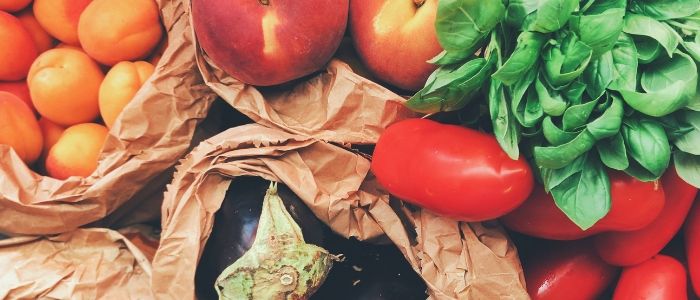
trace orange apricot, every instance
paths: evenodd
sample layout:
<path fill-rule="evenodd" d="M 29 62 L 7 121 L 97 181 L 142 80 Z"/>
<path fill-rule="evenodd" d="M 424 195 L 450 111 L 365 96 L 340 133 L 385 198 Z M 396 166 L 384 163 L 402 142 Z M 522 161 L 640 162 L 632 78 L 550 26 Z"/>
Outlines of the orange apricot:
<path fill-rule="evenodd" d="M 17 17 L 22 23 L 26 30 L 27 29 L 35 43 L 38 53 L 41 53 L 50 49 L 53 48 L 54 42 L 53 38 L 38 22 L 35 17 L 32 10 L 28 9 L 19 14 Z"/>
<path fill-rule="evenodd" d="M 83 123 L 67 128 L 50 150 L 46 158 L 45 166 L 48 175 L 58 179 L 66 179 L 72 176 L 77 176 L 86 177 L 92 174 L 97 167 L 100 152 L 108 134 L 108 129 L 101 125 L 93 123 Z"/>
<path fill-rule="evenodd" d="M 20 80 L 26 77 L 33 60 L 37 57 L 37 50 L 33 39 L 29 32 L 16 17 L 3 11 L 0 11 L 0 81 L 11 81 Z"/>
<path fill-rule="evenodd" d="M 0 10 L 2 10 L 8 12 L 16 12 L 22 9 L 28 5 L 32 1 L 30 0 L 0 0 Z"/>
<path fill-rule="evenodd" d="M 11 146 L 23 161 L 29 165 L 33 163 L 38 158 L 41 153 L 43 141 L 42 134 L 34 114 L 24 102 L 14 95 L 7 92 L 0 92 L 0 144 L 5 144 Z"/>
<path fill-rule="evenodd" d="M 145 58 L 157 45 L 163 34 L 162 26 L 160 23 L 159 8 L 153 0 L 94 0 L 86 8 L 80 18 L 78 26 L 78 34 L 80 42 L 85 52 L 98 61 L 110 66 L 122 61 L 131 61 Z"/>
<path fill-rule="evenodd" d="M 41 118 L 38 122 L 38 124 L 41 130 L 43 138 L 43 145 L 42 156 L 46 156 L 53 145 L 55 145 L 58 140 L 65 130 L 65 128 L 61 126 L 56 124 L 45 118 Z"/>
<path fill-rule="evenodd" d="M 37 20 L 47 32 L 59 40 L 65 43 L 75 45 L 79 45 L 78 32 L 78 25 L 79 19 L 83 11 L 92 0 L 35 0 L 33 6 L 34 14 Z"/>
<path fill-rule="evenodd" d="M 39 56 L 31 67 L 28 78 L 28 82 L 31 98 L 38 112 L 44 117 L 60 125 L 66 126 L 93 121 L 99 116 L 98 101 L 98 94 L 100 85 L 104 77 L 99 65 L 85 53 L 72 47 L 53 49 L 45 52 Z"/>
<path fill-rule="evenodd" d="M 13 94 L 26 103 L 30 108 L 36 115 L 36 109 L 35 109 L 31 99 L 29 89 L 26 81 L 15 81 L 13 82 L 0 82 L 0 91 L 4 91 Z"/>
<path fill-rule="evenodd" d="M 144 83 L 151 75 L 154 71 L 154 66 L 145 61 L 129 62 L 124 61 L 113 66 L 106 75 L 100 87 L 99 94 L 99 107 L 101 115 L 108 128 L 111 128 L 117 118 L 126 105 L 128 104 Z"/>

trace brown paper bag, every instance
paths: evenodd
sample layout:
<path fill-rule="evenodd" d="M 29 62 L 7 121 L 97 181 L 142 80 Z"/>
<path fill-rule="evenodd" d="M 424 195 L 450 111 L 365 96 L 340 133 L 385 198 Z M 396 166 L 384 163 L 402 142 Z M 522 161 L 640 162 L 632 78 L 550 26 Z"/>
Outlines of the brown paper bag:
<path fill-rule="evenodd" d="M 77 229 L 79 230 L 48 237 L 17 237 L 0 241 L 0 281 L 0 298 L 5 299 L 152 299 L 150 288 L 151 267 L 147 259 L 137 247 L 119 233 L 108 229 Z"/>
<path fill-rule="evenodd" d="M 427 212 L 403 207 L 378 188 L 369 171 L 370 163 L 364 156 L 307 136 L 293 134 L 255 124 L 251 124 L 228 130 L 202 143 L 183 160 L 164 198 L 161 243 L 153 262 L 154 271 L 152 284 L 155 296 L 160 299 L 194 299 L 194 278 L 197 264 L 213 225 L 214 214 L 220 208 L 231 179 L 240 176 L 257 176 L 270 180 L 283 182 L 311 208 L 314 214 L 340 234 L 366 240 L 386 235 L 397 245 L 417 272 L 424 278 L 434 299 L 527 299 L 522 271 L 515 248 L 500 227 L 487 227 L 479 223 L 468 224 L 437 217 Z"/>
<path fill-rule="evenodd" d="M 145 185 L 164 181 L 153 178 L 173 165 L 189 147 L 197 124 L 204 118 L 215 95 L 204 85 L 194 62 L 195 55 L 192 31 L 185 8 L 181 2 L 158 0 L 164 24 L 168 34 L 168 46 L 153 74 L 125 109 L 111 130 L 101 154 L 97 170 L 87 178 L 72 178 L 62 181 L 42 176 L 31 171 L 8 146 L 0 145 L 0 232 L 8 234 L 49 234 L 67 231 L 103 218 L 131 198 Z"/>

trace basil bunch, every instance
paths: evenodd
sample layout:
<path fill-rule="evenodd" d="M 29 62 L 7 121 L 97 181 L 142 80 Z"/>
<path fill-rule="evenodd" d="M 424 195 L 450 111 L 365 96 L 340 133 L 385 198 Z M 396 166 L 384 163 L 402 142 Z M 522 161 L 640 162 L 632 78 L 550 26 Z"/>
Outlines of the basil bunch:
<path fill-rule="evenodd" d="M 489 112 L 494 134 L 503 149 L 513 160 L 524 154 L 534 164 L 547 191 L 551 192 L 558 207 L 582 229 L 590 228 L 610 210 L 610 185 L 606 168 L 623 171 L 643 181 L 657 180 L 669 166 L 672 155 L 680 177 L 700 188 L 700 100 L 697 63 L 700 58 L 700 0 L 522 0 L 500 1 L 440 0 L 436 24 L 438 38 L 445 51 L 431 61 L 441 66 L 429 78 L 425 87 L 407 102 L 407 106 L 416 111 L 428 113 L 463 109 L 481 94 L 487 94 Z M 481 48 L 480 55 L 472 54 Z"/>

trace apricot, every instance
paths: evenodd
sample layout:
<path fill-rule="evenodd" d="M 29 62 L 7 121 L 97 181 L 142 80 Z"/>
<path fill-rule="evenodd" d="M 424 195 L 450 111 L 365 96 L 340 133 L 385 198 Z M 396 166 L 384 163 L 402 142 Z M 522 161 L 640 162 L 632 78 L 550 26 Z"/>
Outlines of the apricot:
<path fill-rule="evenodd" d="M 58 179 L 66 179 L 72 176 L 77 176 L 86 177 L 92 174 L 97 167 L 100 152 L 108 134 L 108 129 L 101 125 L 93 123 L 84 123 L 69 127 L 63 133 L 58 140 L 50 150 L 46 158 L 45 166 L 48 175 Z"/>
<path fill-rule="evenodd" d="M 2 10 L 8 12 L 15 12 L 19 11 L 28 5 L 31 1 L 32 0 L 0 0 L 0 10 Z"/>
<path fill-rule="evenodd" d="M 99 109 L 102 117 L 108 128 L 111 128 L 117 118 L 126 105 L 128 104 L 144 83 L 151 75 L 154 71 L 154 66 L 147 62 L 143 61 L 135 62 L 120 62 L 110 69 L 100 87 L 99 94 Z"/>
<path fill-rule="evenodd" d="M 5 92 L 0 92 L 0 144 L 5 144 L 11 146 L 23 161 L 29 165 L 33 163 L 38 158 L 41 153 L 43 141 L 41 131 L 34 115 L 27 105 L 15 95 Z"/>
<path fill-rule="evenodd" d="M 34 14 L 37 20 L 48 33 L 59 40 L 65 43 L 75 45 L 79 45 L 78 32 L 78 25 L 79 19 L 83 11 L 92 0 L 35 0 L 33 6 Z"/>
<path fill-rule="evenodd" d="M 162 27 L 160 23 L 159 8 L 153 0 L 95 0 L 88 5 L 81 16 L 78 26 L 78 34 L 80 42 L 85 52 L 98 61 L 110 66 L 122 61 L 131 61 L 145 58 L 158 44 L 163 34 Z"/>
<path fill-rule="evenodd" d="M 37 56 L 37 49 L 30 33 L 15 16 L 0 10 L 0 81 L 15 81 L 25 78 L 32 63 Z"/>
<path fill-rule="evenodd" d="M 65 131 L 65 128 L 61 126 L 56 124 L 45 118 L 41 118 L 38 122 L 38 124 L 41 130 L 43 138 L 43 145 L 42 156 L 46 156 L 53 145 L 55 145 L 64 131 Z"/>
<path fill-rule="evenodd" d="M 54 42 L 53 38 L 38 22 L 33 14 L 32 10 L 26 10 L 18 15 L 18 18 L 22 23 L 26 30 L 27 29 L 35 43 L 38 53 L 41 53 L 50 49 L 53 48 Z"/>
<path fill-rule="evenodd" d="M 28 78 L 28 82 L 30 93 L 34 106 L 41 115 L 58 124 L 66 126 L 93 121 L 99 116 L 98 101 L 98 94 L 100 85 L 104 77 L 99 65 L 85 53 L 72 47 L 48 50 L 40 55 L 31 67 Z"/>
<path fill-rule="evenodd" d="M 33 112 L 36 115 L 36 110 L 33 105 L 28 87 L 26 81 L 15 81 L 13 82 L 0 82 L 0 91 L 4 91 L 13 94 L 26 103 Z"/>

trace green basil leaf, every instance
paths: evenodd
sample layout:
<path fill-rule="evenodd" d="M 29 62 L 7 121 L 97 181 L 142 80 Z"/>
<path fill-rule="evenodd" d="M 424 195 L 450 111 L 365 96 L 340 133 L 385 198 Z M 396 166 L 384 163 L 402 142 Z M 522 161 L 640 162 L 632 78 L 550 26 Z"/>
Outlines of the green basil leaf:
<path fill-rule="evenodd" d="M 687 126 L 690 126 L 693 130 L 686 133 L 674 141 L 675 146 L 680 150 L 689 154 L 696 155 L 700 155 L 700 112 L 684 110 L 678 115 L 679 122 Z"/>
<path fill-rule="evenodd" d="M 656 121 L 649 119 L 629 118 L 624 120 L 621 130 L 622 135 L 629 154 L 639 165 L 652 174 L 655 178 L 659 178 L 669 165 L 671 153 L 670 145 L 663 126 Z"/>
<path fill-rule="evenodd" d="M 532 69 L 536 63 L 542 48 L 547 40 L 547 36 L 539 33 L 529 32 L 523 32 L 518 36 L 516 49 L 514 51 L 506 61 L 503 66 L 498 69 L 492 76 L 492 77 L 501 81 L 507 85 L 511 85 L 517 82 L 523 76 Z"/>
<path fill-rule="evenodd" d="M 636 46 L 637 51 L 637 55 L 639 59 L 639 64 L 647 64 L 651 63 L 659 57 L 664 51 L 664 47 L 655 40 L 651 38 L 643 36 L 637 36 L 633 38 Z"/>
<path fill-rule="evenodd" d="M 619 132 L 612 137 L 602 140 L 596 144 L 596 147 L 602 162 L 609 168 L 622 171 L 629 167 L 629 163 L 624 142 L 622 136 Z"/>
<path fill-rule="evenodd" d="M 688 154 L 677 150 L 674 154 L 674 165 L 677 172 L 679 176 L 686 182 L 696 187 L 700 187 L 700 156 Z"/>
<path fill-rule="evenodd" d="M 615 78 L 616 73 L 617 71 L 612 51 L 608 51 L 591 63 L 589 67 L 585 70 L 582 76 L 582 80 L 586 83 L 586 90 L 591 99 L 598 99 L 605 91 Z"/>
<path fill-rule="evenodd" d="M 585 161 L 581 172 L 570 177 L 557 186 L 551 189 L 552 194 L 556 204 L 567 216 L 573 222 L 583 230 L 590 228 L 601 219 L 609 212 L 611 204 L 610 193 L 610 183 L 606 172 L 603 166 L 595 155 L 586 155 L 582 157 Z"/>
<path fill-rule="evenodd" d="M 582 131 L 574 132 L 564 131 L 554 124 L 550 116 L 546 116 L 542 122 L 542 131 L 545 138 L 548 142 L 554 146 L 558 146 L 569 142 L 576 138 Z"/>
<path fill-rule="evenodd" d="M 620 36 L 617 42 L 611 51 L 611 53 L 614 65 L 613 75 L 613 81 L 609 84 L 608 88 L 614 90 L 624 90 L 635 91 L 637 87 L 637 77 L 638 61 L 637 50 L 634 42 L 630 36 L 623 33 Z"/>
<path fill-rule="evenodd" d="M 541 79 L 537 78 L 535 82 L 535 89 L 541 105 L 542 109 L 547 115 L 556 116 L 562 116 L 568 105 L 565 100 L 556 91 L 552 90 L 543 83 Z"/>
<path fill-rule="evenodd" d="M 626 33 L 639 36 L 647 36 L 657 41 L 666 51 L 669 57 L 671 57 L 676 49 L 681 40 L 677 33 L 672 28 L 666 24 L 646 16 L 628 13 L 625 17 L 623 31 Z M 639 48 L 640 44 L 636 46 Z"/>
<path fill-rule="evenodd" d="M 593 57 L 596 58 L 612 49 L 622 31 L 624 22 L 625 8 L 624 4 L 619 8 L 612 8 L 604 10 L 596 10 L 597 2 L 583 15 L 574 16 L 571 20 L 571 29 L 580 36 L 581 41 L 590 46 L 593 51 Z"/>
<path fill-rule="evenodd" d="M 696 61 L 700 61 L 700 44 L 691 41 L 685 42 L 685 41 L 681 43 L 681 44 L 689 55 Z"/>
<path fill-rule="evenodd" d="M 532 88 L 529 88 L 536 78 L 538 69 L 535 67 L 529 70 L 524 76 L 509 88 L 506 89 L 510 91 L 511 99 L 515 117 L 522 126 L 527 127 L 533 127 L 539 123 L 543 115 L 543 111 L 536 94 Z M 493 79 L 495 82 L 497 79 Z"/>
<path fill-rule="evenodd" d="M 690 16 L 699 11 L 700 9 L 700 1 L 694 0 L 638 0 L 636 1 L 631 1 L 630 10 L 635 13 L 653 18 L 657 20 L 663 20 L 676 19 Z"/>
<path fill-rule="evenodd" d="M 586 123 L 595 107 L 598 102 L 597 100 L 593 100 L 582 104 L 573 105 L 567 108 L 563 115 L 562 122 L 564 131 L 572 131 L 586 124 Z"/>
<path fill-rule="evenodd" d="M 561 145 L 549 147 L 534 147 L 534 155 L 537 166 L 554 169 L 562 168 L 573 161 L 580 156 L 592 149 L 596 142 L 596 138 L 586 130 L 584 130 L 574 139 L 567 143 Z"/>
<path fill-rule="evenodd" d="M 523 28 L 523 24 L 527 16 L 534 12 L 539 8 L 541 0 L 509 0 L 508 3 L 506 13 L 506 22 L 510 25 L 516 28 Z"/>
<path fill-rule="evenodd" d="M 624 112 L 624 108 L 623 101 L 613 95 L 610 106 L 598 117 L 594 120 L 586 125 L 586 129 L 596 140 L 600 140 L 614 136 L 620 129 Z"/>
<path fill-rule="evenodd" d="M 519 129 L 513 115 L 510 111 L 507 99 L 506 98 L 503 85 L 494 79 L 491 83 L 489 91 L 489 106 L 494 134 L 500 146 L 508 155 L 511 159 L 516 160 L 519 156 L 519 150 L 518 145 L 520 137 L 519 134 Z"/>
<path fill-rule="evenodd" d="M 550 84 L 555 88 L 559 89 L 570 83 L 581 75 L 591 61 L 592 54 L 592 50 L 589 46 L 582 42 L 573 34 L 569 34 L 562 42 L 561 45 L 554 45 L 546 48 L 543 57 L 545 73 Z"/>
<path fill-rule="evenodd" d="M 686 106 L 697 91 L 698 77 L 697 68 L 693 60 L 688 55 L 678 51 L 673 58 L 665 58 L 652 65 L 643 72 L 641 78 L 641 85 L 645 92 L 629 91 L 624 90 L 620 91 L 626 103 L 636 110 L 641 112 L 650 116 L 659 117 L 664 116 Z"/>
<path fill-rule="evenodd" d="M 564 96 L 567 101 L 572 104 L 579 104 L 583 102 L 583 94 L 587 88 L 586 84 L 583 83 L 577 80 L 571 83 L 564 91 Z"/>
<path fill-rule="evenodd" d="M 586 160 L 583 156 L 576 159 L 570 164 L 558 169 L 552 169 L 539 167 L 542 177 L 543 181 L 543 185 L 546 191 L 550 192 L 552 188 L 554 188 L 558 186 L 567 179 L 580 173 L 585 165 Z"/>
<path fill-rule="evenodd" d="M 468 57 L 480 46 L 491 31 L 505 16 L 505 7 L 502 1 L 446 0 L 440 0 L 438 6 L 435 27 L 439 44 L 446 50 L 446 55 L 442 58 L 437 60 L 438 63 L 446 64 L 455 62 Z"/>
<path fill-rule="evenodd" d="M 558 30 L 565 26 L 571 17 L 573 12 L 577 9 L 579 2 L 578 0 L 540 0 L 536 11 L 527 18 L 532 18 L 528 25 L 528 30 L 543 33 L 550 33 Z"/>
<path fill-rule="evenodd" d="M 472 55 L 472 53 L 461 51 L 456 52 L 452 51 L 449 52 L 444 50 L 436 56 L 426 62 L 430 63 L 443 66 L 448 65 L 454 65 L 462 62 L 470 56 Z"/>

